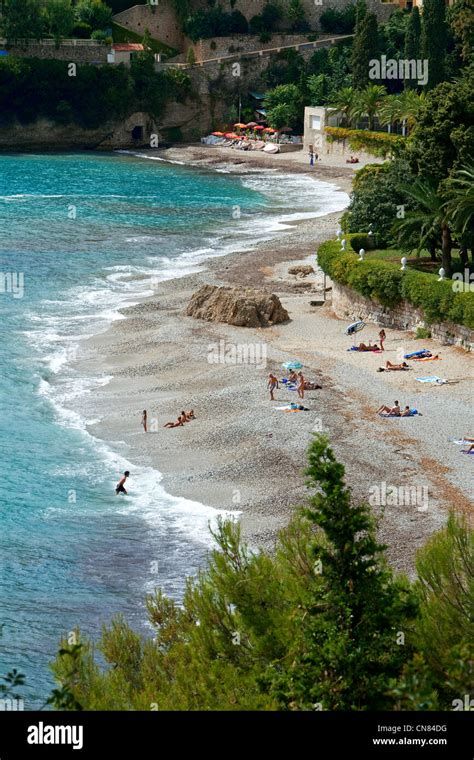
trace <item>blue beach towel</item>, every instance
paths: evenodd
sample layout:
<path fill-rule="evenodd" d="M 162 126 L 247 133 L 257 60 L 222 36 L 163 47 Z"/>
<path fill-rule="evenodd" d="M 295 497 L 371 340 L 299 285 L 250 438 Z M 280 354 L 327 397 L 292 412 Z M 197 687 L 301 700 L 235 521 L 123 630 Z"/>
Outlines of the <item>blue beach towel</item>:
<path fill-rule="evenodd" d="M 397 418 L 402 416 L 400 415 L 390 414 L 381 412 L 380 411 L 379 416 L 384 417 L 393 417 Z M 405 415 L 404 417 L 409 417 L 416 416 L 419 412 L 415 409 L 411 409 L 409 415 Z"/>
<path fill-rule="evenodd" d="M 448 381 L 437 376 L 426 376 L 428 377 L 416 378 L 417 382 L 429 383 L 440 384 L 444 384 Z"/>
<path fill-rule="evenodd" d="M 421 349 L 421 350 L 406 354 L 404 356 L 405 359 L 409 359 L 411 358 L 418 357 L 431 354 L 431 352 L 427 349 Z"/>

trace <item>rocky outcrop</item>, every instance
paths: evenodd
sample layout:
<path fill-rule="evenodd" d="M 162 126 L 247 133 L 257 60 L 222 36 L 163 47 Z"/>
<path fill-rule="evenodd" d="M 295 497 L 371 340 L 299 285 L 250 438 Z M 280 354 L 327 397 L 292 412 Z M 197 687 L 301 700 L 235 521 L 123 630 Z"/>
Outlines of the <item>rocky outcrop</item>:
<path fill-rule="evenodd" d="M 314 268 L 310 265 L 297 265 L 289 267 L 288 271 L 289 274 L 304 277 L 314 273 Z"/>
<path fill-rule="evenodd" d="M 220 287 L 209 285 L 204 285 L 193 295 L 185 313 L 195 318 L 209 321 L 222 322 L 237 326 L 248 327 L 266 327 L 289 320 L 288 312 L 283 307 L 278 297 L 274 294 L 270 295 L 261 291 L 239 288 Z"/>

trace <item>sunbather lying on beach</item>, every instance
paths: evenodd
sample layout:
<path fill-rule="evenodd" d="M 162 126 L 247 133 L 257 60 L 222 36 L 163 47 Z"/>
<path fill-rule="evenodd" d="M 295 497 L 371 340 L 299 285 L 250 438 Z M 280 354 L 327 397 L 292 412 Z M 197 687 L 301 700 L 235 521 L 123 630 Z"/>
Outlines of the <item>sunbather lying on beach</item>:
<path fill-rule="evenodd" d="M 471 453 L 474 449 L 474 438 L 464 436 L 463 439 L 463 443 L 468 443 L 470 444 L 467 449 L 463 449 L 463 453 Z"/>
<path fill-rule="evenodd" d="M 184 412 L 182 412 L 180 416 L 178 418 L 176 422 L 169 422 L 167 423 L 162 427 L 167 428 L 175 428 L 179 426 L 183 426 L 186 421 L 186 416 Z"/>
<path fill-rule="evenodd" d="M 366 345 L 365 343 L 361 342 L 357 348 L 358 351 L 378 351 L 380 350 L 377 344 L 371 345 L 372 344 Z"/>
<path fill-rule="evenodd" d="M 190 411 L 185 413 L 186 419 L 186 421 L 188 421 L 196 419 L 194 412 L 194 410 L 190 410 Z"/>
<path fill-rule="evenodd" d="M 400 407 L 399 402 L 400 401 L 396 400 L 394 406 L 391 408 L 385 405 L 382 405 L 377 411 L 378 414 L 383 413 L 389 414 L 395 416 L 401 416 L 401 411 Z"/>
<path fill-rule="evenodd" d="M 386 361 L 385 368 L 384 367 L 380 367 L 378 371 L 401 371 L 410 369 L 409 365 L 405 362 L 403 362 L 400 364 L 394 364 L 389 361 Z"/>
<path fill-rule="evenodd" d="M 307 390 L 311 390 L 320 389 L 323 387 L 320 385 L 315 381 L 313 381 L 305 380 L 304 385 L 304 389 Z"/>

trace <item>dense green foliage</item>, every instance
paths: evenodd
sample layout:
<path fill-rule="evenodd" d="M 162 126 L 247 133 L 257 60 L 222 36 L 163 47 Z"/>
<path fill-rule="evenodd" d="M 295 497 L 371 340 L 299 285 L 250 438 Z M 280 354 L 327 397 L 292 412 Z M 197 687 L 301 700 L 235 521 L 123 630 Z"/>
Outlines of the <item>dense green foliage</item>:
<path fill-rule="evenodd" d="M 381 164 L 367 165 L 357 173 L 353 188 L 349 208 L 344 218 L 347 225 L 347 231 L 351 233 L 372 229 L 376 236 L 379 245 L 383 247 L 395 241 L 395 234 L 392 230 L 398 214 L 407 213 L 415 204 L 407 202 L 406 195 L 401 187 L 405 183 L 409 183 L 413 175 L 406 160 L 402 160 Z"/>
<path fill-rule="evenodd" d="M 19 58 L 9 58 L 0 60 L 0 123 L 6 124 L 17 120 L 21 123 L 30 123 L 41 117 L 48 118 L 60 124 L 75 123 L 86 128 L 94 128 L 114 120 L 122 118 L 137 110 L 145 110 L 156 117 L 163 111 L 168 98 L 181 96 L 190 90 L 187 76 L 180 82 L 172 72 L 155 72 L 152 58 L 144 55 L 134 60 L 131 69 L 121 66 L 109 66 L 77 65 L 76 76 L 69 76 L 68 63 L 63 61 Z"/>
<path fill-rule="evenodd" d="M 421 309 L 427 323 L 448 321 L 474 328 L 474 292 L 454 292 L 452 280 L 438 281 L 437 276 L 412 269 L 402 272 L 399 264 L 392 263 L 384 260 L 370 259 L 359 261 L 354 253 L 341 251 L 339 242 L 329 241 L 318 248 L 318 261 L 323 271 L 336 281 L 352 288 L 366 297 L 374 300 L 388 307 L 392 307 L 404 300 Z"/>
<path fill-rule="evenodd" d="M 316 436 L 309 449 L 308 483 L 312 492 L 308 508 L 299 512 L 281 533 L 274 554 L 252 553 L 241 543 L 238 525 L 220 523 L 215 535 L 217 543 L 206 568 L 188 582 L 182 606 L 157 591 L 146 601 L 154 638 L 141 638 L 119 616 L 105 630 L 97 647 L 86 641 L 64 642 L 52 669 L 60 684 L 49 702 L 58 709 L 117 710 L 344 710 L 424 708 L 427 688 L 431 691 L 427 709 L 451 709 L 452 700 L 472 687 L 472 623 L 469 618 L 472 595 L 472 534 L 462 522 L 451 518 L 448 529 L 437 535 L 418 558 L 420 579 L 415 585 L 390 571 L 375 533 L 375 523 L 367 504 L 354 504 L 344 481 L 344 468 L 336 460 L 324 437 Z M 460 597 L 454 616 L 449 607 Z"/>
<path fill-rule="evenodd" d="M 218 6 L 204 10 L 202 9 L 197 11 L 186 18 L 183 28 L 184 33 L 193 41 L 215 37 L 247 33 L 249 29 L 248 22 L 241 12 L 237 10 L 230 12 L 225 12 L 219 4 Z"/>
<path fill-rule="evenodd" d="M 353 33 L 355 26 L 355 7 L 353 4 L 349 4 L 341 11 L 331 7 L 325 9 L 320 17 L 320 23 L 322 31 L 327 33 L 344 34 L 349 34 Z"/>
<path fill-rule="evenodd" d="M 2 31 L 6 39 L 10 42 L 31 38 L 36 40 L 51 36 L 58 41 L 69 36 L 89 37 L 95 32 L 103 32 L 111 26 L 112 9 L 103 0 L 78 0 L 76 4 L 69 0 L 5 0 L 3 6 L 3 15 L 1 21 Z"/>

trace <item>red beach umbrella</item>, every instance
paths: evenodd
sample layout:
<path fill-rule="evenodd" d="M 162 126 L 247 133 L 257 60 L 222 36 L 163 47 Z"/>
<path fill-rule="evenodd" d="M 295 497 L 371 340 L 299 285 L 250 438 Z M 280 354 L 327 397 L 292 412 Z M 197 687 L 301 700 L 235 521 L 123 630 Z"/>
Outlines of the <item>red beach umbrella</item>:
<path fill-rule="evenodd" d="M 260 130 L 264 130 L 264 127 L 263 126 L 257 125 L 254 129 L 256 130 L 254 131 Z"/>
<path fill-rule="evenodd" d="M 216 131 L 211 134 L 214 136 L 224 136 L 224 133 L 219 131 Z"/>

